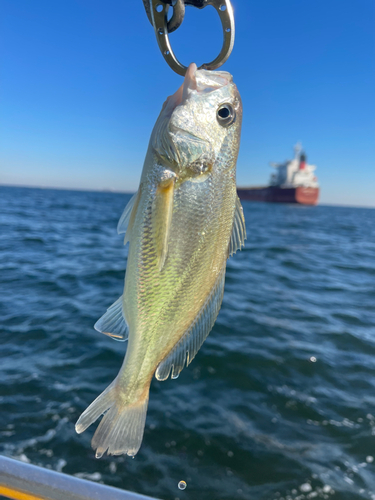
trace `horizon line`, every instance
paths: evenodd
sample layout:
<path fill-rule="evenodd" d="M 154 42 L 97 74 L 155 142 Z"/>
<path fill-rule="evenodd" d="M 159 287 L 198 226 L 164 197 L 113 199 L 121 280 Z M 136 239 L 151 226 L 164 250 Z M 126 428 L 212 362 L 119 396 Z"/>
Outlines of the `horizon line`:
<path fill-rule="evenodd" d="M 117 189 L 107 188 L 82 188 L 46 186 L 40 186 L 17 184 L 4 184 L 0 182 L 0 187 L 35 189 L 57 190 L 66 191 L 89 192 L 97 192 L 119 194 L 126 194 L 133 195 L 137 190 L 122 191 Z M 335 203 L 326 202 L 322 203 L 318 203 L 316 206 L 324 206 L 358 208 L 375 209 L 375 205 L 359 205 L 353 204 Z M 262 203 L 260 202 L 253 202 L 256 203 Z"/>

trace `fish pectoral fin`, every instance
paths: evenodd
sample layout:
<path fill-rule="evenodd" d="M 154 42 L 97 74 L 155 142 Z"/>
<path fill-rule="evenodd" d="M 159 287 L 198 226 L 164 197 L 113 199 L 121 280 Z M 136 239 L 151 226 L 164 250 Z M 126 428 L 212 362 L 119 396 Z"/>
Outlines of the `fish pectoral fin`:
<path fill-rule="evenodd" d="M 156 371 L 156 378 L 161 381 L 166 380 L 172 370 L 171 378 L 176 379 L 186 364 L 187 367 L 194 358 L 211 330 L 215 322 L 221 306 L 223 297 L 226 265 L 224 265 L 210 293 L 200 311 L 186 332 L 168 355 L 159 365 Z"/>
<path fill-rule="evenodd" d="M 128 326 L 124 315 L 123 308 L 123 296 L 122 296 L 109 307 L 104 315 L 95 323 L 94 328 L 98 331 L 113 338 L 114 339 L 120 341 L 126 341 L 128 338 Z"/>
<path fill-rule="evenodd" d="M 121 234 L 125 233 L 124 246 L 130 239 L 131 234 L 131 230 L 133 226 L 140 198 L 141 186 L 138 191 L 132 197 L 126 206 L 119 220 L 117 227 L 117 233 Z"/>
<path fill-rule="evenodd" d="M 236 203 L 233 223 L 232 232 L 229 244 L 228 251 L 228 257 L 230 257 L 244 246 L 246 238 L 246 229 L 245 222 L 242 205 L 238 196 L 236 196 Z"/>
<path fill-rule="evenodd" d="M 173 208 L 173 200 L 174 194 L 175 178 L 173 177 L 161 181 L 157 187 L 152 209 L 152 222 L 153 234 L 159 270 L 161 271 L 165 263 L 167 257 L 169 236 L 172 218 Z"/>

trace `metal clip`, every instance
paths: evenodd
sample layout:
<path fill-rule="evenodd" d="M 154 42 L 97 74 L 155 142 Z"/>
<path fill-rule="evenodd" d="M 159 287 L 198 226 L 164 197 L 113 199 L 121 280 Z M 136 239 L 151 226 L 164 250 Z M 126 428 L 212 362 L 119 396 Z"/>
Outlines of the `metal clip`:
<path fill-rule="evenodd" d="M 201 0 L 160 0 L 159 4 L 160 3 L 164 3 L 173 6 L 173 13 L 171 19 L 167 22 L 168 33 L 171 33 L 177 29 L 182 23 L 184 18 L 185 12 L 185 3 L 188 3 L 196 1 L 203 1 Z M 151 14 L 152 7 L 149 0 L 143 0 L 143 1 L 147 16 L 152 26 L 153 22 Z"/>
<path fill-rule="evenodd" d="M 170 67 L 178 74 L 184 76 L 188 67 L 181 64 L 174 54 L 170 44 L 167 18 L 169 5 L 163 2 L 166 0 L 149 0 L 149 10 L 154 28 L 158 44 L 164 58 Z M 203 0 L 198 8 L 203 8 L 208 5 L 212 5 L 218 13 L 221 20 L 223 31 L 223 45 L 219 54 L 213 61 L 201 65 L 199 69 L 205 69 L 214 70 L 221 66 L 228 58 L 233 48 L 234 43 L 235 31 L 233 10 L 231 5 L 230 0 Z M 175 4 L 175 9 L 180 4 L 184 0 L 178 0 Z M 175 29 L 182 23 L 172 27 Z"/>

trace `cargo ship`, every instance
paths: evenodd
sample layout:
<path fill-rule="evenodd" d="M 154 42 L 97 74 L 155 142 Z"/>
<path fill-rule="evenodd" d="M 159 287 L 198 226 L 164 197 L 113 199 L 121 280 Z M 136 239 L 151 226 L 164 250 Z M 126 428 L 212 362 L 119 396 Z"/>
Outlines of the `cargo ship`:
<path fill-rule="evenodd" d="M 294 203 L 309 205 L 316 205 L 319 197 L 319 186 L 317 178 L 314 173 L 316 166 L 308 164 L 306 155 L 303 151 L 301 145 L 297 144 L 294 148 L 295 155 L 293 159 L 279 164 L 271 164 L 277 171 L 271 175 L 270 185 L 261 187 L 237 187 L 238 194 L 241 200 L 245 200 L 265 202 Z"/>

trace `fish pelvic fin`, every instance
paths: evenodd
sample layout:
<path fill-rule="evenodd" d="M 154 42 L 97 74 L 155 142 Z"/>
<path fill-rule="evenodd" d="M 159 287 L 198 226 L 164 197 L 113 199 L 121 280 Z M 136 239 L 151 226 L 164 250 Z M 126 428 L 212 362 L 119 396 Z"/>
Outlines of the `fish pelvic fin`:
<path fill-rule="evenodd" d="M 120 298 L 109 307 L 104 315 L 95 323 L 94 328 L 99 332 L 109 336 L 115 340 L 122 341 L 126 341 L 128 338 L 129 331 L 128 327 L 123 310 L 123 294 Z"/>
<path fill-rule="evenodd" d="M 161 381 L 167 379 L 171 372 L 171 378 L 176 379 L 186 364 L 187 367 L 194 358 L 210 332 L 215 322 L 221 307 L 223 297 L 226 265 L 224 264 L 210 293 L 204 304 L 193 322 L 180 340 L 164 360 L 159 364 L 155 375 L 157 379 Z"/>
<path fill-rule="evenodd" d="M 119 220 L 117 227 L 117 233 L 121 234 L 125 233 L 124 241 L 124 245 L 130 241 L 132 227 L 133 227 L 136 214 L 139 202 L 141 190 L 141 185 L 138 190 L 132 197 L 126 206 Z"/>
<path fill-rule="evenodd" d="M 123 394 L 116 384 L 116 378 L 115 381 L 97 398 L 91 404 L 82 414 L 78 420 L 75 427 L 77 433 L 79 434 L 83 432 L 103 414 L 104 415 L 94 435 L 91 443 L 95 453 L 96 458 L 100 458 L 107 452 L 108 455 L 119 455 L 126 454 L 130 456 L 135 456 L 141 445 L 143 437 L 148 403 L 149 390 L 147 390 L 144 396 L 133 404 L 124 403 L 123 398 Z"/>
<path fill-rule="evenodd" d="M 159 270 L 161 271 L 164 266 L 168 252 L 168 245 L 173 209 L 173 204 L 175 180 L 174 176 L 160 182 L 158 185 L 153 203 L 152 214 L 152 221 L 153 233 Z"/>
<path fill-rule="evenodd" d="M 228 251 L 228 258 L 238 251 L 245 245 L 246 235 L 246 228 L 243 210 L 240 200 L 238 196 L 236 196 L 236 203 L 233 223 L 232 232 L 229 244 Z"/>

